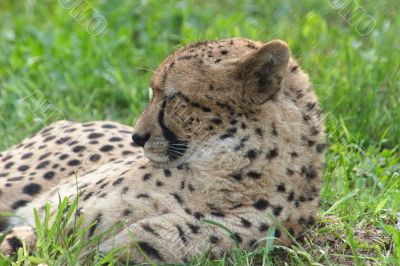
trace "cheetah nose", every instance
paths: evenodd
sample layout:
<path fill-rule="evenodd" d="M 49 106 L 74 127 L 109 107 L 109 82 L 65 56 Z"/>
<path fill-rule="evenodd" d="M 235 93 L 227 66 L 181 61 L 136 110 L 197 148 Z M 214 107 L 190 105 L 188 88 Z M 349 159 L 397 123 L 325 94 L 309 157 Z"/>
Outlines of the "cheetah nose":
<path fill-rule="evenodd" d="M 134 143 L 142 147 L 144 147 L 145 143 L 149 140 L 150 136 L 151 136 L 150 133 L 146 133 L 142 134 L 138 133 L 134 133 L 132 136 L 132 139 Z"/>

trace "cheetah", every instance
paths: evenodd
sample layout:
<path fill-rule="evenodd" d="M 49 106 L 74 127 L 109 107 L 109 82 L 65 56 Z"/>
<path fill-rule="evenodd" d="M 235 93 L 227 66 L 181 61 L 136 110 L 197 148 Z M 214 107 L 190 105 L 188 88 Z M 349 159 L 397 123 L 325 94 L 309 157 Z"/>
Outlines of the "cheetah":
<path fill-rule="evenodd" d="M 18 215 L 8 219 L 5 225 L 10 232 L 0 246 L 0 251 L 11 255 L 24 241 L 34 249 L 35 238 L 33 208 L 43 217 L 45 202 L 57 207 L 60 198 L 79 199 L 79 212 L 88 228 L 88 238 L 101 234 L 122 221 L 124 225 L 110 236 L 102 239 L 98 246 L 99 250 L 106 252 L 116 247 L 126 247 L 124 256 L 135 262 L 145 262 L 147 257 L 162 263 L 182 263 L 206 251 L 217 259 L 237 245 L 247 251 L 261 245 L 270 227 L 275 227 L 275 242 L 281 245 L 288 245 L 308 227 L 316 222 L 324 159 L 325 142 L 322 112 L 308 77 L 290 55 L 289 47 L 284 41 L 276 40 L 265 43 L 241 38 L 229 39 L 194 43 L 180 49 L 165 59 L 155 72 L 151 80 L 152 99 L 133 128 L 110 122 L 97 122 L 85 124 L 59 122 L 45 129 L 34 137 L 0 155 L 0 210 L 11 210 Z M 227 232 L 207 221 L 213 221 L 223 225 L 232 232 Z M 95 154 L 102 157 L 101 164 L 90 160 Z M 51 215 L 55 215 L 57 210 L 52 208 Z"/>

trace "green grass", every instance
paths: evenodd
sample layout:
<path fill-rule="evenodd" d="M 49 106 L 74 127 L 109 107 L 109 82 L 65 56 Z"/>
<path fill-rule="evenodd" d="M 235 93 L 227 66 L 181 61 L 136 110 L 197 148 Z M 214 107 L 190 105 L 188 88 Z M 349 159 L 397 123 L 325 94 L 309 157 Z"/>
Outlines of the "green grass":
<path fill-rule="evenodd" d="M 327 114 L 326 121 L 330 147 L 328 152 L 319 224 L 305 235 L 301 243 L 288 249 L 274 247 L 271 241 L 266 241 L 265 248 L 249 253 L 236 249 L 218 262 L 204 258 L 193 261 L 193 265 L 259 265 L 263 261 L 274 265 L 283 260 L 292 265 L 363 265 L 374 262 L 379 265 L 400 265 L 400 232 L 395 230 L 400 203 L 400 155 L 399 151 L 400 129 L 400 15 L 400 4 L 399 0 L 359 1 L 359 5 L 377 22 L 371 34 L 361 37 L 349 16 L 343 17 L 338 10 L 332 7 L 329 0 L 281 1 L 248 0 L 208 2 L 194 1 L 133 1 L 99 0 L 86 2 L 105 17 L 108 24 L 105 32 L 97 37 L 91 36 L 56 0 L 26 1 L 2 0 L 0 5 L 0 149 L 4 149 L 30 135 L 47 124 L 62 118 L 81 121 L 111 119 L 132 125 L 146 104 L 151 71 L 169 53 L 181 45 L 198 40 L 231 37 L 246 37 L 265 41 L 278 38 L 288 41 L 293 54 L 310 75 L 316 91 Z M 62 237 L 64 232 L 55 232 L 50 225 L 39 228 L 40 249 L 31 255 L 21 250 L 15 263 L 19 265 L 44 262 L 50 264 L 73 264 L 79 256 L 79 246 L 88 244 L 79 237 L 85 228 L 78 228 L 72 237 L 60 242 L 48 237 L 50 233 Z M 49 107 L 52 112 L 33 113 L 29 101 L 33 96 L 43 98 L 43 106 Z M 100 254 L 95 251 L 89 264 L 114 262 L 115 254 Z M 0 257 L 0 265 L 7 265 L 11 260 Z"/>

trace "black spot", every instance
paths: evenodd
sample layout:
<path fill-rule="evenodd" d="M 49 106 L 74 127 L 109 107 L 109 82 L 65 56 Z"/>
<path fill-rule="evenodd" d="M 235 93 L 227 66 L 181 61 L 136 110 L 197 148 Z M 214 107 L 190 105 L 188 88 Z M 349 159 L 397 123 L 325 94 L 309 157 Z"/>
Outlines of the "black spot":
<path fill-rule="evenodd" d="M 91 139 L 96 139 L 101 137 L 105 135 L 101 133 L 92 133 L 88 135 L 88 138 Z"/>
<path fill-rule="evenodd" d="M 90 127 L 94 125 L 94 123 L 89 123 L 91 122 L 82 124 L 83 127 Z"/>
<path fill-rule="evenodd" d="M 108 152 L 114 149 L 115 148 L 111 145 L 105 145 L 101 147 L 100 150 L 100 151 L 104 152 Z"/>
<path fill-rule="evenodd" d="M 100 186 L 100 189 L 103 189 L 110 183 L 108 182 L 105 183 Z"/>
<path fill-rule="evenodd" d="M 282 193 L 286 191 L 286 189 L 284 183 L 280 183 L 277 187 L 277 191 Z"/>
<path fill-rule="evenodd" d="M 28 170 L 29 168 L 29 166 L 27 165 L 22 165 L 18 167 L 18 169 L 20 172 L 24 172 Z"/>
<path fill-rule="evenodd" d="M 27 205 L 28 201 L 24 200 L 19 200 L 15 201 L 12 205 L 12 209 L 15 210 L 26 205 Z"/>
<path fill-rule="evenodd" d="M 227 55 L 228 54 L 228 50 L 221 50 L 221 54 L 223 55 Z"/>
<path fill-rule="evenodd" d="M 276 238 L 280 238 L 281 237 L 281 233 L 280 230 L 276 229 L 275 230 L 275 236 Z"/>
<path fill-rule="evenodd" d="M 214 118 L 210 121 L 213 123 L 217 125 L 218 125 L 222 124 L 222 120 L 219 118 Z"/>
<path fill-rule="evenodd" d="M 86 148 L 84 146 L 78 145 L 79 146 L 75 146 L 72 150 L 73 152 L 78 153 L 79 153 L 85 150 Z"/>
<path fill-rule="evenodd" d="M 142 224 L 141 227 L 146 231 L 156 236 L 160 236 L 159 235 L 149 224 Z"/>
<path fill-rule="evenodd" d="M 122 155 L 127 155 L 136 154 L 134 152 L 130 151 L 124 151 L 123 150 Z"/>
<path fill-rule="evenodd" d="M 108 140 L 111 142 L 118 142 L 122 141 L 122 138 L 118 137 L 113 137 Z"/>
<path fill-rule="evenodd" d="M 258 179 L 262 176 L 262 173 L 254 171 L 249 171 L 247 174 L 247 176 L 251 178 Z"/>
<path fill-rule="evenodd" d="M 289 202 L 293 201 L 295 197 L 295 195 L 293 191 L 291 191 L 288 196 L 287 198 Z"/>
<path fill-rule="evenodd" d="M 34 154 L 30 152 L 28 153 L 27 153 L 21 156 L 21 159 L 25 159 L 29 158 Z"/>
<path fill-rule="evenodd" d="M 102 215 L 103 214 L 99 214 L 92 223 L 90 227 L 88 232 L 88 236 L 89 238 L 93 236 L 94 233 L 101 221 Z"/>
<path fill-rule="evenodd" d="M 286 172 L 289 176 L 292 176 L 294 173 L 294 171 L 288 168 Z"/>
<path fill-rule="evenodd" d="M 298 69 L 298 65 L 293 66 L 291 69 L 290 69 L 292 73 L 297 71 Z"/>
<path fill-rule="evenodd" d="M 92 162 L 96 162 L 102 157 L 98 154 L 94 154 L 90 156 L 89 160 Z"/>
<path fill-rule="evenodd" d="M 178 225 L 176 225 L 176 227 L 178 231 L 179 236 L 183 243 L 186 243 L 187 241 L 185 234 L 182 228 Z"/>
<path fill-rule="evenodd" d="M 6 162 L 7 161 L 13 157 L 12 155 L 9 155 L 5 157 L 2 159 L 2 162 Z"/>
<path fill-rule="evenodd" d="M 246 157 L 248 157 L 250 159 L 256 159 L 257 155 L 258 157 L 258 152 L 255 150 L 249 150 L 246 155 Z"/>
<path fill-rule="evenodd" d="M 57 144 L 61 144 L 60 145 L 65 143 L 70 140 L 70 137 L 63 137 L 59 139 L 56 141 Z"/>
<path fill-rule="evenodd" d="M 318 153 L 321 153 L 326 149 L 327 145 L 328 144 L 322 143 L 320 143 L 316 145 L 316 149 Z"/>
<path fill-rule="evenodd" d="M 39 159 L 40 160 L 42 160 L 48 157 L 53 153 L 49 152 L 47 153 L 46 153 L 40 156 Z"/>
<path fill-rule="evenodd" d="M 275 158 L 279 155 L 279 151 L 278 148 L 274 147 L 276 148 L 274 148 L 267 152 L 266 158 L 269 160 L 271 160 Z"/>
<path fill-rule="evenodd" d="M 140 194 L 139 194 L 135 197 L 139 199 L 140 198 L 149 198 L 151 197 L 147 194 L 142 193 Z"/>
<path fill-rule="evenodd" d="M 50 161 L 44 161 L 40 163 L 39 163 L 36 168 L 37 169 L 42 169 L 46 167 L 50 164 Z"/>
<path fill-rule="evenodd" d="M 42 141 L 44 142 L 48 142 L 55 139 L 57 137 L 55 136 L 50 136 L 46 138 Z"/>
<path fill-rule="evenodd" d="M 275 123 L 272 123 L 272 133 L 274 136 L 278 136 L 278 134 Z"/>
<path fill-rule="evenodd" d="M 20 248 L 23 246 L 21 240 L 20 241 L 17 237 L 13 236 L 15 237 L 12 237 L 8 239 L 7 240 L 7 241 L 11 248 L 13 253 L 14 253 Z"/>
<path fill-rule="evenodd" d="M 273 209 L 273 213 L 275 216 L 279 216 L 281 213 L 283 209 L 281 206 L 274 206 Z"/>
<path fill-rule="evenodd" d="M 239 233 L 235 232 L 234 234 L 233 232 L 232 238 L 238 243 L 242 243 L 242 239 Z"/>
<path fill-rule="evenodd" d="M 307 142 L 308 146 L 311 147 L 316 143 L 316 141 L 308 139 Z"/>
<path fill-rule="evenodd" d="M 209 238 L 210 243 L 215 244 L 217 244 L 219 242 L 219 238 L 213 235 L 212 234 Z"/>
<path fill-rule="evenodd" d="M 236 125 L 238 121 L 239 120 L 233 119 L 231 120 L 230 121 L 231 126 L 232 125 Z"/>
<path fill-rule="evenodd" d="M 169 169 L 165 169 L 163 170 L 165 177 L 170 177 L 171 175 L 171 171 Z"/>
<path fill-rule="evenodd" d="M 23 193 L 27 194 L 31 196 L 35 195 L 36 194 L 40 193 L 40 192 L 42 188 L 39 184 L 35 183 L 30 183 L 32 184 L 26 185 L 23 189 Z"/>
<path fill-rule="evenodd" d="M 127 209 L 126 208 L 123 212 L 123 216 L 127 217 L 131 215 L 130 214 L 133 212 L 131 210 Z"/>
<path fill-rule="evenodd" d="M 263 135 L 263 130 L 260 128 L 256 128 L 255 131 L 258 136 L 262 137 Z"/>
<path fill-rule="evenodd" d="M 157 180 L 156 182 L 156 186 L 159 187 L 163 186 L 165 184 L 161 181 Z"/>
<path fill-rule="evenodd" d="M 69 157 L 69 155 L 68 154 L 64 154 L 60 156 L 59 159 L 62 160 L 63 160 Z"/>
<path fill-rule="evenodd" d="M 10 169 L 14 164 L 14 162 L 10 162 L 8 163 L 3 167 L 6 169 Z"/>
<path fill-rule="evenodd" d="M 197 234 L 198 233 L 200 228 L 199 226 L 188 223 L 187 224 L 187 225 L 193 234 Z"/>
<path fill-rule="evenodd" d="M 202 219 L 204 216 L 205 215 L 199 212 L 195 212 L 194 215 L 194 217 L 198 220 Z"/>
<path fill-rule="evenodd" d="M 12 182 L 14 182 L 19 181 L 23 179 L 23 176 L 18 176 L 16 177 L 8 178 L 7 181 Z"/>
<path fill-rule="evenodd" d="M 136 244 L 138 244 L 141 250 L 149 256 L 159 260 L 162 261 L 163 259 L 163 258 L 160 254 L 158 250 L 151 246 L 149 243 L 145 242 L 139 242 Z"/>
<path fill-rule="evenodd" d="M 189 208 L 185 208 L 184 210 L 188 215 L 192 215 L 192 212 Z"/>
<path fill-rule="evenodd" d="M 170 193 L 176 200 L 179 204 L 182 204 L 183 202 L 182 198 L 176 193 Z"/>
<path fill-rule="evenodd" d="M 236 172 L 237 173 L 234 173 L 231 175 L 234 179 L 238 181 L 242 180 L 242 177 L 240 173 Z"/>
<path fill-rule="evenodd" d="M 55 172 L 53 171 L 48 171 L 50 172 L 46 172 L 43 176 L 44 179 L 50 180 L 54 178 L 55 174 Z"/>
<path fill-rule="evenodd" d="M 69 146 L 73 146 L 79 143 L 78 141 L 73 141 L 68 144 Z"/>
<path fill-rule="evenodd" d="M 257 246 L 257 240 L 255 239 L 253 239 L 249 241 L 249 245 L 250 249 L 256 248 Z"/>
<path fill-rule="evenodd" d="M 252 223 L 246 219 L 242 217 L 241 218 L 241 223 L 244 227 L 248 228 L 252 226 Z"/>
<path fill-rule="evenodd" d="M 293 159 L 294 158 L 298 157 L 298 153 L 296 152 L 291 152 L 290 155 Z"/>
<path fill-rule="evenodd" d="M 87 193 L 83 199 L 85 201 L 89 199 L 94 193 L 93 192 L 89 192 L 88 195 Z"/>
<path fill-rule="evenodd" d="M 108 129 L 117 128 L 116 126 L 109 124 L 105 124 L 101 126 L 103 127 L 102 128 Z"/>
<path fill-rule="evenodd" d="M 233 134 L 231 133 L 226 133 L 220 136 L 221 141 L 223 139 L 234 137 L 233 136 Z"/>
<path fill-rule="evenodd" d="M 256 209 L 261 210 L 265 210 L 267 207 L 268 209 L 269 203 L 267 200 L 263 199 L 260 199 L 256 201 L 253 205 Z"/>
<path fill-rule="evenodd" d="M 113 187 L 114 186 L 121 184 L 124 179 L 125 178 L 121 177 L 119 178 L 112 183 Z"/>
<path fill-rule="evenodd" d="M 68 163 L 69 166 L 77 166 L 81 164 L 82 163 L 78 160 L 74 159 L 75 160 L 70 160 Z"/>
<path fill-rule="evenodd" d="M 315 220 L 314 217 L 310 216 L 309 217 L 307 220 L 307 225 L 310 226 L 315 224 Z"/>
<path fill-rule="evenodd" d="M 225 214 L 224 213 L 220 211 L 214 210 L 215 211 L 211 211 L 210 214 L 217 217 L 225 217 Z"/>
<path fill-rule="evenodd" d="M 189 191 L 193 192 L 194 190 L 195 192 L 195 189 L 192 184 L 188 184 L 188 187 Z"/>
<path fill-rule="evenodd" d="M 261 232 L 265 232 L 269 229 L 269 225 L 265 223 L 261 223 L 259 226 L 259 231 Z"/>
<path fill-rule="evenodd" d="M 313 168 L 312 166 L 306 167 L 307 166 L 302 166 L 301 173 L 304 176 L 308 179 L 313 179 L 317 177 L 317 173 Z"/>
<path fill-rule="evenodd" d="M 152 175 L 149 173 L 147 173 L 143 175 L 143 181 L 146 181 L 150 179 Z"/>

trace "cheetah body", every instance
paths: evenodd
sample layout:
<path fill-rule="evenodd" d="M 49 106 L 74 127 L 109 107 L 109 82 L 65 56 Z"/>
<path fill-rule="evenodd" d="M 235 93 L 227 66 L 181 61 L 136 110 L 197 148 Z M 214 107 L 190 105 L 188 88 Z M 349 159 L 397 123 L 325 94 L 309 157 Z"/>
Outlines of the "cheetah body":
<path fill-rule="evenodd" d="M 185 261 L 208 250 L 216 258 L 233 248 L 236 241 L 244 250 L 258 246 L 271 226 L 276 226 L 277 243 L 288 245 L 291 241 L 289 235 L 298 236 L 310 225 L 315 222 L 319 200 L 320 180 L 323 162 L 324 136 L 321 112 L 307 76 L 290 56 L 287 45 L 279 40 L 264 44 L 244 39 L 230 39 L 215 42 L 203 42 L 187 46 L 169 57 L 160 65 L 152 79 L 153 98 L 133 129 L 118 124 L 112 129 L 103 127 L 110 122 L 97 122 L 87 128 L 81 124 L 72 124 L 67 128 L 75 128 L 73 136 L 59 122 L 38 134 L 35 144 L 27 148 L 30 139 L 0 155 L 0 173 L 6 174 L 0 180 L 2 210 L 13 210 L 29 224 L 33 225 L 33 207 L 43 218 L 45 202 L 57 207 L 60 197 L 67 197 L 72 201 L 79 195 L 78 215 L 83 215 L 85 223 L 89 227 L 88 237 L 101 233 L 122 222 L 123 226 L 113 235 L 101 241 L 99 249 L 107 252 L 116 246 L 124 247 L 135 261 L 145 261 L 142 251 L 156 261 L 172 263 Z M 75 158 L 76 154 L 73 150 L 76 145 L 85 146 L 85 150 L 75 159 L 81 163 L 72 166 L 61 162 L 58 156 L 65 154 Z M 26 231 L 25 222 L 17 218 L 8 220 L 8 227 L 14 227 L 7 239 L 18 238 L 18 227 Z M 57 143 L 58 138 L 74 138 L 78 135 L 77 141 L 92 141 L 88 134 L 98 134 L 97 144 Z M 44 171 L 31 174 L 45 152 L 54 153 Z M 41 192 L 26 196 L 23 190 L 34 182 L 40 184 Z M 65 167 L 64 173 L 56 170 L 53 179 L 42 178 L 55 164 Z M 30 164 L 15 160 L 28 152 L 35 154 Z M 5 190 L 7 179 L 16 175 L 24 177 Z M 204 220 L 211 220 L 224 225 L 232 231 L 232 235 Z M 43 153 L 38 148 L 56 131 L 56 138 L 49 141 Z M 93 164 L 90 159 L 94 152 L 102 157 L 101 164 Z M 11 168 L 6 168 L 7 161 L 1 161 L 11 155 L 15 163 Z M 144 149 L 130 143 L 125 132 L 132 132 L 134 141 Z M 12 249 L 6 239 L 0 250 L 8 252 Z M 23 163 L 30 168 L 24 172 L 18 170 Z M 51 213 L 53 217 L 58 210 L 54 208 Z M 110 142 L 111 138 L 118 138 L 117 142 Z M 85 128 L 94 130 L 84 133 Z"/>

